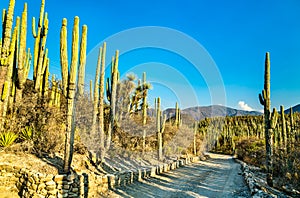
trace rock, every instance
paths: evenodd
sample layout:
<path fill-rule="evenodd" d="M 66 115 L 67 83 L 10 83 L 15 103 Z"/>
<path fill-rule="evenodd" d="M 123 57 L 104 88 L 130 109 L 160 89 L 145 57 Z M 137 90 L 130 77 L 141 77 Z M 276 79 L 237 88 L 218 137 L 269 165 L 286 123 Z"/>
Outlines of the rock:
<path fill-rule="evenodd" d="M 78 192 L 80 190 L 78 188 L 74 188 L 73 187 L 72 192 Z"/>
<path fill-rule="evenodd" d="M 37 188 L 37 191 L 41 191 L 41 190 L 45 189 L 46 185 L 45 183 L 40 183 Z"/>
<path fill-rule="evenodd" d="M 49 181 L 45 183 L 47 186 L 56 186 L 56 183 L 52 180 Z"/>
<path fill-rule="evenodd" d="M 56 195 L 57 191 L 56 189 L 52 189 L 54 190 L 50 190 L 49 189 L 48 194 L 52 195 Z"/>
<path fill-rule="evenodd" d="M 70 185 L 66 184 L 68 185 L 63 185 L 63 189 L 67 189 L 66 190 L 70 189 Z"/>
<path fill-rule="evenodd" d="M 67 178 L 68 181 L 73 181 L 76 177 L 76 175 L 72 174 L 70 175 L 68 175 Z"/>

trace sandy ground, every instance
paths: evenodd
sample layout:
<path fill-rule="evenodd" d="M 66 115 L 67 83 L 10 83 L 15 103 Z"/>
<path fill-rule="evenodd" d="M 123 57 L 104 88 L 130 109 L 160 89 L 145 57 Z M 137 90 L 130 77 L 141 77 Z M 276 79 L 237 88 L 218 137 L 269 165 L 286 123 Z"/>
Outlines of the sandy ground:
<path fill-rule="evenodd" d="M 206 161 L 202 161 L 192 164 L 186 166 L 152 178 L 121 188 L 111 192 L 107 197 L 140 197 L 144 198 L 161 197 L 165 198 L 172 197 L 192 198 L 193 197 L 251 197 L 248 189 L 241 174 L 240 164 L 236 163 L 231 156 L 208 153 L 212 159 Z"/>

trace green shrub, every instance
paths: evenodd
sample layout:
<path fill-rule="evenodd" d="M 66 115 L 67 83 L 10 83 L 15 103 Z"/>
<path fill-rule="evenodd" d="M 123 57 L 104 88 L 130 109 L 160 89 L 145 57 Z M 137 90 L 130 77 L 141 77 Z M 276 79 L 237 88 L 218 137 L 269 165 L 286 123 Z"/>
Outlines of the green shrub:
<path fill-rule="evenodd" d="M 3 147 L 7 147 L 11 145 L 18 137 L 19 136 L 11 132 L 3 132 L 5 133 L 1 133 L 0 136 L 0 146 Z"/>

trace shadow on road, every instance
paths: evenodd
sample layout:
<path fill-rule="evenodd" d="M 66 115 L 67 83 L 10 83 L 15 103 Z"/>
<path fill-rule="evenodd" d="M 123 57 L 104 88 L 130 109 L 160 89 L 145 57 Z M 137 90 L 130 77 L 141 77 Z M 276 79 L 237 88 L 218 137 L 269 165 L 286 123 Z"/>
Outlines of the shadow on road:
<path fill-rule="evenodd" d="M 243 192 L 248 190 L 243 180 L 242 176 L 238 175 L 240 166 L 234 162 L 232 158 L 221 156 L 220 158 L 218 155 L 206 161 L 185 166 L 179 169 L 153 177 L 140 182 L 114 190 L 117 196 L 128 198 L 133 197 L 151 198 L 156 197 L 182 197 L 186 198 L 199 197 L 235 197 L 235 194 Z M 249 197 L 247 191 L 242 197 Z"/>

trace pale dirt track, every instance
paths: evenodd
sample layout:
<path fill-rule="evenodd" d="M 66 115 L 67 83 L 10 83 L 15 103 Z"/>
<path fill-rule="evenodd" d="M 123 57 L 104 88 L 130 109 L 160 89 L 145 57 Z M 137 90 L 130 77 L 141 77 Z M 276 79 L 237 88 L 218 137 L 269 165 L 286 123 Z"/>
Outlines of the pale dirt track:
<path fill-rule="evenodd" d="M 211 159 L 191 164 L 169 172 L 154 177 L 143 181 L 144 182 L 137 182 L 131 185 L 117 189 L 110 193 L 109 197 L 139 197 L 143 198 L 162 197 L 162 198 L 175 197 L 189 198 L 196 197 L 207 197 L 211 198 L 218 197 L 251 197 L 248 189 L 241 174 L 240 165 L 233 160 L 231 156 L 222 155 L 209 153 Z"/>

